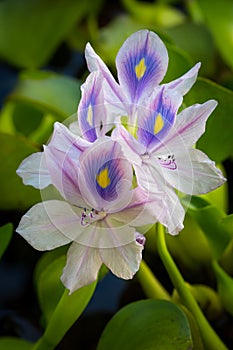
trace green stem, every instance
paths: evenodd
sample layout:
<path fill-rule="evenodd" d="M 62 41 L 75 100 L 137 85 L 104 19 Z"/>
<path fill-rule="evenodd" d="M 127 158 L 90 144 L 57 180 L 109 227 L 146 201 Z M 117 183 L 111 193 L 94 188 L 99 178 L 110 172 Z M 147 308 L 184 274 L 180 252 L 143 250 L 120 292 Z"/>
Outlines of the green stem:
<path fill-rule="evenodd" d="M 137 277 L 146 296 L 149 298 L 161 299 L 170 300 L 171 298 L 168 292 L 167 291 L 161 284 L 157 279 L 150 269 L 146 263 L 142 259 L 139 270 L 137 273 Z"/>
<path fill-rule="evenodd" d="M 183 303 L 191 312 L 195 318 L 199 328 L 202 338 L 206 350 L 227 350 L 226 346 L 225 346 L 221 340 L 215 332 L 203 314 L 201 310 L 196 302 L 189 289 L 188 289 L 184 280 L 172 258 L 167 248 L 165 237 L 164 228 L 162 225 L 158 224 L 157 237 L 158 252 L 169 275 L 171 279 L 173 284 L 177 291 Z"/>

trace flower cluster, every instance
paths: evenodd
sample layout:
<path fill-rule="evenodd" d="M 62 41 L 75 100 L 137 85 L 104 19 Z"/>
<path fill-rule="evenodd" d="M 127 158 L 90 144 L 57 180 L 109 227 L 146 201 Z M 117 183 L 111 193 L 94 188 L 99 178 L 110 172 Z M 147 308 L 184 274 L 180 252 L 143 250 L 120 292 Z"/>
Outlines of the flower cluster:
<path fill-rule="evenodd" d="M 116 275 L 125 279 L 131 279 L 139 268 L 145 239 L 141 227 L 159 222 L 165 226 L 170 234 L 176 234 L 182 229 L 185 212 L 178 197 L 177 191 L 190 195 L 208 192 L 221 185 L 225 180 L 221 173 L 205 154 L 192 147 L 204 132 L 206 120 L 217 105 L 213 100 L 191 106 L 178 113 L 183 97 L 195 82 L 200 65 L 197 64 L 183 76 L 167 84 L 160 84 L 167 70 L 168 58 L 166 47 L 156 34 L 145 29 L 131 35 L 119 50 L 116 60 L 118 83 L 113 77 L 107 67 L 89 44 L 87 44 L 85 54 L 90 73 L 82 87 L 82 96 L 78 109 L 78 119 L 67 127 L 59 123 L 55 123 L 52 138 L 43 151 L 32 155 L 24 160 L 17 171 L 25 183 L 39 189 L 43 189 L 50 185 L 54 186 L 58 194 L 56 199 L 46 200 L 32 207 L 22 218 L 17 230 L 33 247 L 39 250 L 50 250 L 72 242 L 67 254 L 67 262 L 61 278 L 63 283 L 71 292 L 97 279 L 99 269 L 103 263 Z"/>

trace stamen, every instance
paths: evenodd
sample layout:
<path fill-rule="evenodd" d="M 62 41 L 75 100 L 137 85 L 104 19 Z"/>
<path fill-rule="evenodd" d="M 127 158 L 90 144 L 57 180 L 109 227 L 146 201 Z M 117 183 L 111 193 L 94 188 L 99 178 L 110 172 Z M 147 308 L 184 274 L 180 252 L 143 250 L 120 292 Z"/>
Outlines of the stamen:
<path fill-rule="evenodd" d="M 174 153 L 173 155 L 163 156 L 159 156 L 158 159 L 159 162 L 162 167 L 172 170 L 176 170 L 177 169 L 177 165 L 176 163 Z"/>
<path fill-rule="evenodd" d="M 150 159 L 150 154 L 147 152 L 145 152 L 142 156 L 143 160 L 147 160 Z"/>
<path fill-rule="evenodd" d="M 107 215 L 105 211 L 98 211 L 93 208 L 87 213 L 87 209 L 85 208 L 83 208 L 83 213 L 82 211 L 81 219 L 80 221 L 82 226 L 86 226 L 90 224 L 95 221 L 100 220 L 106 217 L 106 215 Z"/>

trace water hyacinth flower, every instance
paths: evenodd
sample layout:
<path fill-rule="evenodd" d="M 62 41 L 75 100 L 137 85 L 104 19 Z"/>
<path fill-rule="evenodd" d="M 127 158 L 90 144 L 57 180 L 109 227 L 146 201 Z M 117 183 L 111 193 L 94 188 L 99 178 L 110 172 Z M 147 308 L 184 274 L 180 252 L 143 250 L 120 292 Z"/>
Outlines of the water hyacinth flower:
<path fill-rule="evenodd" d="M 95 52 L 89 43 L 86 45 L 85 55 L 88 67 L 90 72 L 101 72 L 105 80 L 105 85 L 103 86 L 106 104 L 109 104 L 116 109 L 116 114 L 123 116 L 127 115 L 129 119 L 129 124 L 134 125 L 137 121 L 137 106 L 147 106 L 148 98 L 155 93 L 156 94 L 160 84 L 166 73 L 168 65 L 168 55 L 166 47 L 160 38 L 153 32 L 146 30 L 140 30 L 129 37 L 124 43 L 117 54 L 116 63 L 118 83 L 114 78 L 105 64 Z M 198 62 L 194 67 L 181 77 L 169 83 L 160 85 L 167 90 L 174 91 L 182 96 L 186 94 L 195 82 L 200 65 Z"/>
<path fill-rule="evenodd" d="M 115 139 L 122 142 L 124 153 L 134 167 L 138 184 L 146 190 L 155 194 L 164 192 L 164 199 L 171 208 L 172 217 L 177 219 L 169 233 L 176 234 L 181 230 L 185 212 L 180 203 L 174 189 L 190 195 L 206 193 L 223 184 L 225 180 L 221 173 L 214 164 L 205 154 L 193 148 L 193 146 L 204 132 L 207 119 L 216 106 L 216 101 L 208 101 L 204 104 L 191 106 L 177 115 L 178 110 L 182 103 L 183 95 L 187 93 L 196 80 L 200 64 L 196 64 L 192 69 L 181 77 L 169 83 L 160 85 L 159 84 L 165 75 L 168 64 L 168 54 L 165 46 L 159 37 L 154 33 L 147 30 L 141 30 L 131 35 L 124 43 L 117 54 L 116 63 L 118 79 L 119 83 L 114 79 L 107 67 L 88 43 L 86 47 L 86 58 L 88 67 L 91 72 L 100 72 L 104 78 L 103 93 L 105 101 L 113 108 L 120 118 L 115 118 L 116 128 L 112 134 Z M 121 116 L 128 116 L 128 124 L 125 128 L 121 123 Z"/>
<path fill-rule="evenodd" d="M 159 196 L 150 199 L 148 194 L 139 187 L 132 189 L 133 174 L 131 165 L 124 156 L 120 144 L 108 137 L 101 137 L 91 144 L 73 134 L 63 125 L 56 123 L 52 139 L 49 144 L 45 147 L 43 155 L 43 171 L 34 172 L 34 183 L 40 183 L 38 177 L 45 183 L 44 177 L 50 176 L 50 182 L 54 185 L 61 195 L 61 199 L 48 200 L 35 205 L 22 217 L 17 230 L 34 248 L 43 251 L 52 249 L 70 243 L 72 243 L 68 251 L 67 262 L 61 278 L 63 283 L 71 292 L 96 280 L 100 266 L 104 263 L 115 275 L 125 279 L 132 278 L 139 267 L 145 239 L 143 235 L 137 232 L 135 227 L 155 222 L 160 215 L 162 220 L 164 215 L 163 204 Z M 22 173 L 19 166 L 18 174 L 25 176 L 25 168 Z M 26 167 L 23 162 L 22 167 Z"/>
<path fill-rule="evenodd" d="M 114 130 L 113 135 L 116 139 L 121 140 L 123 145 L 124 153 L 134 166 L 138 184 L 149 191 L 154 193 L 163 191 L 169 196 L 171 195 L 176 196 L 174 189 L 178 190 L 186 194 L 193 195 L 206 193 L 222 185 L 226 181 L 221 172 L 209 158 L 202 151 L 192 148 L 204 131 L 206 120 L 217 105 L 216 101 L 210 100 L 203 104 L 197 104 L 187 108 L 182 111 L 177 115 L 178 97 L 174 94 L 170 95 L 161 90 L 148 109 L 142 108 L 143 115 L 139 115 L 138 122 L 137 137 L 135 138 L 121 125 Z"/>
<path fill-rule="evenodd" d="M 67 256 L 67 262 L 61 278 L 64 284 L 71 292 L 97 279 L 99 268 L 103 263 L 116 275 L 125 279 L 132 278 L 139 267 L 145 238 L 138 232 L 140 226 L 159 222 L 165 226 L 170 234 L 176 234 L 182 229 L 185 212 L 177 195 L 177 190 L 191 195 L 207 192 L 221 185 L 225 180 L 220 172 L 205 154 L 192 147 L 204 131 L 206 120 L 216 106 L 216 102 L 212 100 L 200 105 L 194 105 L 178 112 L 184 95 L 196 81 L 199 63 L 183 76 L 167 84 L 159 85 L 166 72 L 168 61 L 167 51 L 163 43 L 155 33 L 144 30 L 133 34 L 123 45 L 119 52 L 116 60 L 119 84 L 114 79 L 107 68 L 88 43 L 86 50 L 86 59 L 91 72 L 86 81 L 82 86 L 82 96 L 78 109 L 78 120 L 70 125 L 69 129 L 60 123 L 55 123 L 52 138 L 43 151 L 30 156 L 22 162 L 17 172 L 25 184 L 41 189 L 53 184 L 59 194 L 60 198 L 47 200 L 32 207 L 21 220 L 17 230 L 33 247 L 39 250 L 50 250 L 66 244 L 71 244 Z M 121 123 L 121 116 L 127 116 L 129 124 L 124 127 Z M 133 169 L 137 180 L 133 181 Z"/>

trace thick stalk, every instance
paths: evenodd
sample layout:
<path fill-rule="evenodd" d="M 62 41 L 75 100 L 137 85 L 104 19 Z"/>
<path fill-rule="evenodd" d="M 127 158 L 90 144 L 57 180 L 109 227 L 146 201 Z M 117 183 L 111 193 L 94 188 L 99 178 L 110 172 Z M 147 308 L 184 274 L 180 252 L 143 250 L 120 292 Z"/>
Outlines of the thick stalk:
<path fill-rule="evenodd" d="M 141 262 L 139 271 L 137 273 L 137 277 L 145 294 L 148 298 L 162 299 L 166 300 L 170 300 L 171 298 L 168 292 L 167 291 L 157 279 L 143 259 Z"/>
<path fill-rule="evenodd" d="M 206 350 L 227 350 L 227 348 L 215 332 L 203 314 L 187 286 L 181 274 L 173 260 L 167 248 L 165 237 L 164 227 L 158 223 L 157 240 L 158 250 L 160 257 L 169 275 L 173 284 L 179 295 L 183 303 L 190 311 L 193 315 L 199 327 L 200 333 Z"/>

